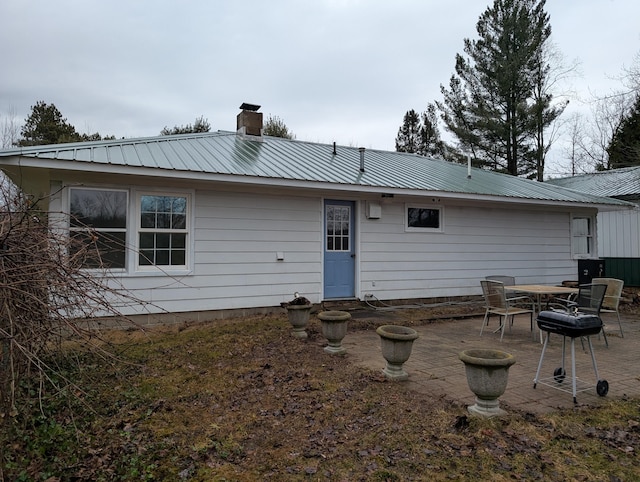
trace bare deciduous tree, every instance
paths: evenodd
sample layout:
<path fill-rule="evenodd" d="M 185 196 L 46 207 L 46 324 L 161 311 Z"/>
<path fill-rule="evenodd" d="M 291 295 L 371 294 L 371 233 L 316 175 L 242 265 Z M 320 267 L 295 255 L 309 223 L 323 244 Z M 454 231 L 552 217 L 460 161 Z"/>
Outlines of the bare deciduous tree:
<path fill-rule="evenodd" d="M 3 116 L 0 131 L 1 148 L 9 148 L 15 146 L 19 140 L 20 126 L 17 120 L 17 113 L 14 106 L 8 106 L 7 114 Z"/>
<path fill-rule="evenodd" d="M 563 150 L 565 158 L 568 162 L 568 166 L 561 166 L 562 172 L 554 173 L 561 176 L 570 175 L 575 175 L 593 170 L 593 166 L 590 162 L 589 149 L 590 140 L 587 131 L 586 121 L 584 115 L 576 112 L 570 115 L 562 126 L 567 141 Z"/>

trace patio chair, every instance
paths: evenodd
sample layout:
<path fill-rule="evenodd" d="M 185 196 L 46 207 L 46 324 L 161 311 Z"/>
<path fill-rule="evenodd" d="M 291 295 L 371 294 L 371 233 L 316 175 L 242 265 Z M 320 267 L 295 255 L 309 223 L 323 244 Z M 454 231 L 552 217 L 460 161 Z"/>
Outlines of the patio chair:
<path fill-rule="evenodd" d="M 516 286 L 516 281 L 514 276 L 504 275 L 489 275 L 485 277 L 485 280 L 496 281 L 502 282 L 506 286 Z M 518 296 L 523 298 L 516 304 L 521 307 L 524 305 L 530 305 L 535 308 L 537 302 L 531 296 L 522 294 L 518 294 L 511 292 L 512 296 Z"/>
<path fill-rule="evenodd" d="M 567 312 L 571 312 L 575 311 L 600 316 L 600 314 L 607 288 L 607 284 L 600 284 L 592 283 L 579 285 L 577 294 L 571 295 L 567 299 L 555 298 L 556 302 L 548 303 L 547 307 L 555 310 L 559 309 Z M 602 333 L 607 347 L 608 343 L 606 333 L 603 328 Z"/>
<path fill-rule="evenodd" d="M 505 286 L 512 286 L 516 284 L 515 281 L 515 277 L 511 276 L 503 275 L 489 275 L 485 277 L 485 280 L 496 281 L 502 282 Z"/>
<path fill-rule="evenodd" d="M 485 326 L 488 324 L 490 315 L 493 314 L 500 316 L 500 325 L 496 331 L 501 330 L 500 342 L 504 335 L 505 327 L 507 323 L 513 324 L 513 319 L 515 315 L 524 314 L 529 314 L 531 328 L 532 332 L 534 328 L 533 321 L 534 310 L 520 307 L 516 304 L 524 301 L 529 298 L 520 296 L 507 298 L 503 282 L 491 280 L 480 280 L 485 301 L 486 309 L 480 333 L 481 337 Z"/>
<path fill-rule="evenodd" d="M 619 305 L 624 284 L 623 280 L 612 278 L 592 278 L 592 284 L 606 284 L 607 288 L 601 308 L 601 313 L 616 313 L 618 323 L 621 336 L 624 337 L 619 311 Z"/>

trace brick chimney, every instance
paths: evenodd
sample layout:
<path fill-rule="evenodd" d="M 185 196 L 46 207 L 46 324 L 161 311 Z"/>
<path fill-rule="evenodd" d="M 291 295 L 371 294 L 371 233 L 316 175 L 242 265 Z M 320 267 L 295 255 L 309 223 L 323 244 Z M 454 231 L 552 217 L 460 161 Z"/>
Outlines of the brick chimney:
<path fill-rule="evenodd" d="M 258 112 L 260 106 L 258 105 L 243 103 L 240 107 L 241 111 L 237 117 L 237 130 L 238 134 L 252 136 L 262 137 L 263 119 L 263 114 Z"/>

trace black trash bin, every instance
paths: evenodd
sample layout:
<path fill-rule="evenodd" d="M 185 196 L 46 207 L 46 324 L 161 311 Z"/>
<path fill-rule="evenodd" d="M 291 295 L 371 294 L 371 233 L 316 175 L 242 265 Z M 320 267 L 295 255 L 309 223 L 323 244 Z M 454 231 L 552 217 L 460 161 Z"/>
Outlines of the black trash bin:
<path fill-rule="evenodd" d="M 601 259 L 582 259 L 578 261 L 578 284 L 590 284 L 593 278 L 600 278 L 606 276 L 605 264 L 605 260 Z"/>

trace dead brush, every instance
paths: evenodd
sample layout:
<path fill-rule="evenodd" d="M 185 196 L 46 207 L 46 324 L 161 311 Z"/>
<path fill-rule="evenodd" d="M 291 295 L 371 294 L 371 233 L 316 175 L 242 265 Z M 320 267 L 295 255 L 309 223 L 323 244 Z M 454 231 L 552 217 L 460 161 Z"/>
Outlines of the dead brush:
<path fill-rule="evenodd" d="M 3 200 L 0 215 L 0 421 L 17 416 L 21 397 L 28 396 L 28 392 L 18 389 L 23 378 L 35 376 L 40 379 L 38 397 L 42 397 L 48 387 L 62 393 L 62 385 L 73 385 L 73 381 L 64 379 L 57 365 L 65 352 L 62 348 L 63 343 L 71 339 L 82 345 L 88 346 L 105 357 L 113 356 L 104 343 L 99 342 L 100 333 L 91 319 L 97 316 L 115 317 L 120 323 L 132 324 L 131 320 L 122 317 L 116 307 L 128 302 L 140 303 L 109 279 L 104 269 L 83 270 L 88 259 L 99 260 L 96 239 L 89 243 L 82 243 L 70 238 L 65 230 L 56 230 L 49 224 L 47 213 L 38 210 L 38 203 L 5 185 L 2 189 Z M 76 393 L 81 387 L 74 387 Z"/>

